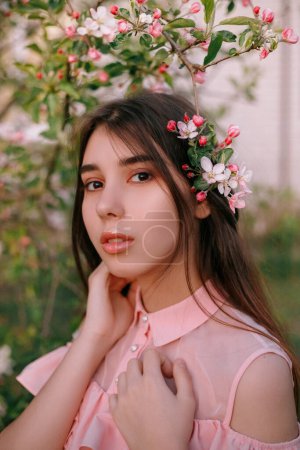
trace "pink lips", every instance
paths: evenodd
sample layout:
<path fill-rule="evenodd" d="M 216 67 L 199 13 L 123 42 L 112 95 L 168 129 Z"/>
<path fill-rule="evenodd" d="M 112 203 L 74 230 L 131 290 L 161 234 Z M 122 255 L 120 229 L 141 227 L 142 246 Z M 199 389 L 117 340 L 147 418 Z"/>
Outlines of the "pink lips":
<path fill-rule="evenodd" d="M 101 235 L 100 243 L 101 242 L 103 248 L 106 252 L 110 254 L 114 254 L 119 253 L 125 251 L 128 247 L 132 245 L 134 241 L 134 238 L 130 236 L 120 233 L 116 233 L 106 232 Z M 107 242 L 111 239 L 122 239 L 122 241 L 111 242 Z"/>

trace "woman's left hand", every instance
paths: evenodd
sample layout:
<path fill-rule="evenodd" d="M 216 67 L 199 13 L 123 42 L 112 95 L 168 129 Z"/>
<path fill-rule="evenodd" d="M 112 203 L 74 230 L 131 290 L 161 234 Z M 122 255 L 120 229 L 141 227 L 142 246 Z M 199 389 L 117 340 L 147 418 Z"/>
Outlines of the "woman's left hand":
<path fill-rule="evenodd" d="M 136 359 L 131 359 L 128 363 L 126 372 L 122 372 L 118 377 L 118 394 L 112 394 L 109 399 L 110 411 L 117 426 L 124 438 L 130 450 L 149 450 L 158 449 L 186 450 L 192 433 L 194 416 L 196 404 L 191 379 L 185 364 L 182 360 L 175 360 L 174 365 L 166 358 L 153 349 L 148 349 L 143 354 L 143 361 Z M 169 378 L 173 376 L 178 393 L 173 393 L 167 385 L 163 375 Z"/>

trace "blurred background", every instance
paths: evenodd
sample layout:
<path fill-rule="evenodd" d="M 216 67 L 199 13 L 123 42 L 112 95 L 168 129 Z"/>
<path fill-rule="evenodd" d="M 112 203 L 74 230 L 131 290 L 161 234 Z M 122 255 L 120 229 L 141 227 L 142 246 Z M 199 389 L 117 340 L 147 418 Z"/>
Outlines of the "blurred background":
<path fill-rule="evenodd" d="M 100 102 L 140 87 L 156 90 L 176 91 L 191 96 L 190 85 L 185 75 L 170 64 L 169 73 L 135 77 L 129 84 L 127 75 L 111 60 L 105 40 L 97 47 L 102 53 L 101 60 L 93 62 L 98 72 L 97 81 L 93 76 L 95 67 L 83 60 L 75 71 L 63 55 L 81 53 L 81 44 L 69 41 L 56 22 L 58 17 L 65 27 L 72 25 L 64 10 L 71 3 L 62 1 L 27 0 L 0 3 L 0 207 L 0 429 L 18 416 L 32 397 L 15 381 L 15 377 L 27 363 L 50 350 L 69 341 L 80 322 L 85 307 L 85 295 L 81 287 L 71 252 L 70 231 L 71 210 L 74 195 L 76 154 L 70 145 L 70 131 L 73 120 Z M 268 286 L 274 312 L 282 324 L 296 353 L 300 356 L 300 184 L 299 180 L 300 162 L 299 144 L 300 140 L 299 114 L 300 100 L 300 45 L 282 45 L 265 60 L 260 61 L 258 51 L 208 69 L 205 82 L 199 86 L 200 104 L 202 113 L 217 122 L 220 133 L 232 123 L 240 126 L 241 134 L 236 143 L 239 159 L 254 171 L 253 192 L 247 208 L 242 212 L 240 227 Z M 261 8 L 271 8 L 282 26 L 291 26 L 300 34 L 300 5 L 298 0 L 260 0 Z M 243 0 L 223 0 L 224 6 L 231 5 L 233 15 L 250 15 Z M 101 3 L 109 7 L 113 2 L 82 2 L 78 0 L 72 6 L 80 12 Z M 220 19 L 225 11 L 219 9 Z"/>

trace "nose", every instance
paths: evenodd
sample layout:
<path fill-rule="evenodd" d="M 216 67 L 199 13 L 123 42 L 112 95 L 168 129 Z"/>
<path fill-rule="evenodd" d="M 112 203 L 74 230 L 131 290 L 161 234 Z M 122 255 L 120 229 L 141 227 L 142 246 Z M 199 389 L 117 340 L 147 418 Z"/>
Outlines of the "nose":
<path fill-rule="evenodd" d="M 125 211 L 122 193 L 121 189 L 113 183 L 114 184 L 107 185 L 102 189 L 100 197 L 97 202 L 96 207 L 96 211 L 98 215 L 101 219 L 105 219 L 107 217 L 121 217 L 125 215 Z"/>

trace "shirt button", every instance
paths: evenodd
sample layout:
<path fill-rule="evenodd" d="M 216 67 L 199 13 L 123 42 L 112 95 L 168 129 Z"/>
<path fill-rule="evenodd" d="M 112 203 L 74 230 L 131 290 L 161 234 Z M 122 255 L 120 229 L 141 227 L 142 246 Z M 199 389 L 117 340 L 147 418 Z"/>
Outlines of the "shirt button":
<path fill-rule="evenodd" d="M 130 348 L 131 351 L 134 352 L 138 349 L 138 345 L 137 344 L 133 344 Z"/>
<path fill-rule="evenodd" d="M 142 320 L 145 324 L 148 320 L 148 317 L 149 316 L 145 315 L 142 317 Z"/>

